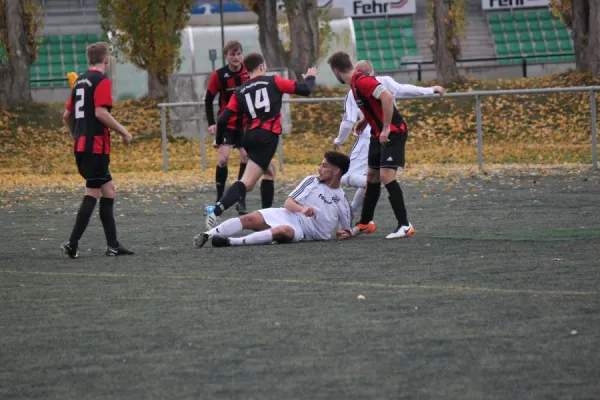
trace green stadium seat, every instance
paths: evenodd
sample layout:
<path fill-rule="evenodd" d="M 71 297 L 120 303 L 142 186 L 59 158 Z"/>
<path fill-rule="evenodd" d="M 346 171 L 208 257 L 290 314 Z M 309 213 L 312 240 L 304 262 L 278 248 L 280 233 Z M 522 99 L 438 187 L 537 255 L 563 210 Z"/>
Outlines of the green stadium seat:
<path fill-rule="evenodd" d="M 42 64 L 47 64 L 49 60 L 49 56 L 47 52 L 39 52 L 37 56 L 36 62 Z"/>
<path fill-rule="evenodd" d="M 396 58 L 394 53 L 390 50 L 383 51 L 383 59 L 386 60 L 393 60 Z"/>
<path fill-rule="evenodd" d="M 402 39 L 396 39 L 394 40 L 392 45 L 394 49 L 404 49 L 404 45 Z"/>
<path fill-rule="evenodd" d="M 504 56 L 508 55 L 508 49 L 506 45 L 504 44 L 500 44 L 496 46 L 497 54 L 500 56 Z"/>
<path fill-rule="evenodd" d="M 383 50 L 387 51 L 391 49 L 391 44 L 389 40 L 384 40 L 379 42 L 379 48 Z"/>
<path fill-rule="evenodd" d="M 50 54 L 60 54 L 61 52 L 61 47 L 59 43 L 51 43 L 49 49 Z"/>
<path fill-rule="evenodd" d="M 385 60 L 383 64 L 383 69 L 388 70 L 392 70 L 396 69 L 395 61 L 393 60 Z"/>
<path fill-rule="evenodd" d="M 369 31 L 374 30 L 375 28 L 375 24 L 373 21 L 369 20 L 363 22 L 363 29 Z"/>
<path fill-rule="evenodd" d="M 505 33 L 511 33 L 516 31 L 516 27 L 514 23 L 511 21 L 512 22 L 502 24 L 502 28 Z"/>
<path fill-rule="evenodd" d="M 413 28 L 404 28 L 402 34 L 403 32 L 403 36 L 408 37 L 415 37 Z"/>
<path fill-rule="evenodd" d="M 532 40 L 535 41 L 542 41 L 543 39 L 543 35 L 541 31 L 536 31 L 532 33 Z"/>
<path fill-rule="evenodd" d="M 516 29 L 521 32 L 527 31 L 528 29 L 527 23 L 524 21 L 518 21 L 516 24 Z"/>
<path fill-rule="evenodd" d="M 93 33 L 87 35 L 87 40 L 88 44 L 94 43 L 103 40 L 102 35 Z"/>
<path fill-rule="evenodd" d="M 38 64 L 38 70 L 39 78 L 41 79 L 48 78 L 50 75 L 49 65 L 48 64 L 44 65 L 42 64 Z"/>
<path fill-rule="evenodd" d="M 488 20 L 491 25 L 495 25 L 500 23 L 500 17 L 498 13 L 490 13 L 488 17 Z"/>
<path fill-rule="evenodd" d="M 355 28 L 355 36 L 357 41 L 362 41 L 364 39 L 364 35 L 362 30 L 358 29 L 357 31 Z"/>
<path fill-rule="evenodd" d="M 541 30 L 541 28 L 540 24 L 537 20 L 535 21 L 530 22 L 528 27 L 530 31 L 537 31 Z"/>
<path fill-rule="evenodd" d="M 383 69 L 382 68 L 382 63 L 378 60 L 372 60 L 373 67 L 375 71 Z"/>
<path fill-rule="evenodd" d="M 363 51 L 358 51 L 357 54 L 358 59 L 361 60 L 367 59 L 367 53 L 364 49 Z M 85 63 L 81 63 L 79 59 L 78 61 L 78 65 L 80 66 L 85 65 Z"/>
<path fill-rule="evenodd" d="M 418 52 L 417 48 L 416 47 L 414 48 L 409 48 L 408 51 L 408 56 L 414 57 L 419 55 Z"/>
<path fill-rule="evenodd" d="M 517 55 L 521 53 L 520 47 L 518 43 L 510 43 L 509 48 L 509 54 L 513 55 Z"/>
<path fill-rule="evenodd" d="M 573 50 L 573 43 L 569 40 L 564 40 L 560 42 L 560 48 L 561 52 L 572 52 Z"/>
<path fill-rule="evenodd" d="M 527 42 L 522 44 L 522 52 L 527 55 L 529 55 L 534 54 L 534 50 L 533 45 L 531 42 Z"/>
<path fill-rule="evenodd" d="M 357 41 L 356 46 L 357 51 L 360 51 L 365 50 L 366 47 L 364 41 Z"/>
<path fill-rule="evenodd" d="M 535 42 L 535 46 L 534 48 L 536 53 L 545 53 L 547 52 L 545 43 L 543 42 Z"/>
<path fill-rule="evenodd" d="M 500 34 L 504 32 L 503 28 L 501 24 L 495 24 L 497 25 L 492 25 L 492 33 L 495 34 Z"/>
<path fill-rule="evenodd" d="M 517 34 L 515 32 L 511 32 L 506 34 L 506 38 L 507 42 L 511 43 L 514 42 L 518 42 Z"/>
<path fill-rule="evenodd" d="M 529 32 L 527 31 L 521 31 L 519 34 L 519 40 L 522 42 L 526 42 L 531 41 L 531 36 Z"/>
<path fill-rule="evenodd" d="M 32 65 L 29 69 L 30 69 L 30 75 L 31 79 L 36 79 L 37 77 L 37 67 Z"/>
<path fill-rule="evenodd" d="M 388 27 L 388 21 L 385 19 L 378 19 L 376 23 L 376 28 L 379 29 L 387 29 Z"/>
<path fill-rule="evenodd" d="M 379 46 L 377 41 L 376 40 L 372 40 L 365 43 L 367 51 L 368 50 L 379 50 Z"/>
<path fill-rule="evenodd" d="M 526 19 L 531 22 L 534 21 L 538 21 L 537 12 L 533 11 L 530 12 L 526 13 Z"/>
<path fill-rule="evenodd" d="M 418 47 L 417 46 L 417 44 L 415 38 L 407 38 L 405 39 L 406 47 L 410 49 Z"/>
<path fill-rule="evenodd" d="M 377 38 L 377 34 L 375 30 L 370 30 L 366 31 L 366 39 L 369 41 L 375 40 Z"/>
<path fill-rule="evenodd" d="M 543 10 L 545 11 L 540 11 L 538 14 L 538 18 L 541 20 L 550 20 L 552 19 L 552 15 L 550 11 L 548 10 Z"/>
<path fill-rule="evenodd" d="M 549 61 L 554 62 L 560 62 L 562 61 L 562 57 L 558 56 L 550 56 L 548 57 Z"/>
<path fill-rule="evenodd" d="M 571 56 L 567 56 L 563 57 L 563 61 L 570 62 L 575 62 L 575 56 L 573 55 L 569 55 Z"/>
<path fill-rule="evenodd" d="M 403 18 L 401 22 L 401 26 L 404 28 L 411 28 L 413 27 L 413 23 L 412 18 L 408 17 L 404 18 Z"/>
<path fill-rule="evenodd" d="M 494 43 L 497 44 L 503 44 L 507 42 L 503 33 L 493 34 Z"/>
<path fill-rule="evenodd" d="M 545 20 L 544 22 L 543 20 L 541 24 L 542 30 L 549 31 L 553 31 L 554 27 L 553 22 L 549 20 Z"/>
<path fill-rule="evenodd" d="M 507 65 L 511 64 L 511 60 L 509 59 L 500 59 L 499 61 L 501 65 Z"/>
<path fill-rule="evenodd" d="M 60 40 L 60 36 L 57 36 L 53 35 L 48 37 L 48 43 L 50 43 L 52 45 L 59 45 L 59 47 L 61 42 Z"/>
<path fill-rule="evenodd" d="M 401 33 L 400 29 L 394 29 L 390 31 L 392 40 L 393 39 L 397 39 L 402 37 L 402 31 Z"/>
<path fill-rule="evenodd" d="M 500 17 L 500 20 L 502 23 L 503 24 L 507 23 L 512 22 L 513 19 L 511 14 L 509 13 L 502 13 Z"/>
<path fill-rule="evenodd" d="M 570 35 L 567 29 L 559 29 L 558 32 L 558 39 L 563 40 L 568 40 L 570 39 Z"/>
<path fill-rule="evenodd" d="M 394 56 L 399 59 L 405 56 L 407 53 L 404 48 L 394 48 L 393 51 Z"/>
<path fill-rule="evenodd" d="M 87 67 L 87 56 L 84 52 L 83 54 L 77 54 L 77 63 L 78 65 Z"/>
<path fill-rule="evenodd" d="M 368 50 L 367 53 L 367 59 L 372 60 L 381 58 L 380 57 L 380 53 L 378 48 L 376 49 Z"/>
<path fill-rule="evenodd" d="M 550 42 L 547 42 L 548 46 L 548 53 L 558 53 L 560 52 L 560 48 L 558 46 L 558 42 L 555 40 L 554 40 Z"/>
<path fill-rule="evenodd" d="M 390 19 L 389 23 L 389 27 L 393 29 L 396 29 L 400 28 L 400 24 L 399 19 L 395 18 L 391 19 Z"/>
<path fill-rule="evenodd" d="M 515 12 L 513 15 L 513 19 L 518 22 L 524 22 L 526 21 L 526 17 L 524 13 L 520 12 Z"/>
<path fill-rule="evenodd" d="M 549 58 L 547 57 L 537 57 L 537 62 L 545 63 L 549 61 Z"/>
<path fill-rule="evenodd" d="M 545 32 L 545 40 L 548 41 L 553 41 L 557 40 L 557 36 L 554 30 L 550 30 Z"/>
<path fill-rule="evenodd" d="M 74 39 L 76 43 L 85 43 L 87 39 L 87 35 L 85 34 L 79 34 L 75 35 Z"/>
<path fill-rule="evenodd" d="M 566 27 L 564 23 L 558 19 L 556 19 L 552 20 L 552 22 L 555 30 L 562 29 L 566 29 Z"/>

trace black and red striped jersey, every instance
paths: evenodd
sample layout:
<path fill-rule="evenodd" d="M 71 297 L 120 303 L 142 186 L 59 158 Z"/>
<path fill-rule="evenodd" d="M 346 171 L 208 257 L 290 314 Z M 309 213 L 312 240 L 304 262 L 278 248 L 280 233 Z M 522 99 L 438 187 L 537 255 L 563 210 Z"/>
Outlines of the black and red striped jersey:
<path fill-rule="evenodd" d="M 219 116 L 222 114 L 234 93 L 237 87 L 249 80 L 248 73 L 242 63 L 241 69 L 237 72 L 230 69 L 228 65 L 214 71 L 209 82 L 205 99 L 205 105 L 209 126 L 216 123 L 212 106 L 212 102 L 217 95 L 219 96 L 219 109 L 217 115 Z M 239 130 L 243 128 L 244 121 L 235 119 L 229 121 L 228 129 L 232 129 Z"/>
<path fill-rule="evenodd" d="M 73 146 L 74 152 L 82 152 L 98 154 L 110 154 L 110 131 L 95 115 L 95 109 L 101 107 L 111 110 L 113 102 L 112 97 L 112 83 L 110 79 L 100 71 L 96 69 L 90 69 L 78 77 L 73 86 L 70 97 L 66 105 L 66 109 L 71 113 L 73 118 L 72 133 L 74 141 Z"/>
<path fill-rule="evenodd" d="M 350 85 L 354 98 L 371 128 L 371 137 L 378 138 L 383 128 L 383 111 L 380 99 L 375 97 L 374 93 L 379 90 L 378 87 L 384 88 L 379 81 L 374 77 L 362 71 L 358 70 L 353 74 Z M 405 122 L 396 107 L 394 105 L 390 130 L 390 134 L 402 134 L 406 133 L 407 129 Z"/>
<path fill-rule="evenodd" d="M 226 110 L 230 110 L 231 114 L 243 115 L 248 119 L 244 130 L 249 130 L 258 128 L 266 130 L 276 134 L 281 134 L 282 130 L 281 121 L 282 116 L 281 113 L 282 99 L 284 94 L 299 94 L 307 97 L 311 92 L 315 81 L 314 77 L 307 78 L 305 83 L 300 83 L 280 77 L 276 76 L 260 76 L 250 80 L 236 89 L 235 96 L 231 98 Z"/>

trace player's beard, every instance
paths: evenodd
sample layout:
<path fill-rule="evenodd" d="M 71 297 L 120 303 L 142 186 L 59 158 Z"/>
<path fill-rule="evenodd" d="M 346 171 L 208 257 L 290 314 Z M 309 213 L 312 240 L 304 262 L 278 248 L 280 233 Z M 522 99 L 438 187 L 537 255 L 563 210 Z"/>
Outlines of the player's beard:
<path fill-rule="evenodd" d="M 335 75 L 338 81 L 342 84 L 346 84 L 346 82 L 341 78 L 339 74 L 336 73 Z"/>

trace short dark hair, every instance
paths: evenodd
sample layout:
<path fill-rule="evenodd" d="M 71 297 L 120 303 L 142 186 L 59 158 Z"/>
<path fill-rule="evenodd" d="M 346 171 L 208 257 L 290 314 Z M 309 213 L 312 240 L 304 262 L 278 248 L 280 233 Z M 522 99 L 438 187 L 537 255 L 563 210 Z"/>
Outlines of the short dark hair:
<path fill-rule="evenodd" d="M 340 72 L 344 73 L 349 71 L 353 69 L 353 65 L 350 57 L 348 53 L 341 51 L 339 51 L 330 56 L 328 60 L 329 65 L 332 69 L 336 69 Z"/>
<path fill-rule="evenodd" d="M 235 40 L 229 40 L 225 45 L 223 49 L 223 54 L 227 55 L 228 53 L 232 51 L 234 52 L 239 51 L 243 51 L 242 45 L 239 41 Z"/>
<path fill-rule="evenodd" d="M 331 164 L 335 166 L 341 170 L 341 176 L 347 173 L 349 169 L 350 163 L 350 158 L 346 155 L 340 152 L 334 151 L 328 151 L 324 154 L 324 158 Z"/>
<path fill-rule="evenodd" d="M 97 42 L 88 46 L 86 51 L 87 55 L 88 64 L 93 66 L 94 65 L 102 63 L 107 56 L 109 56 L 109 47 L 107 43 L 103 42 Z"/>
<path fill-rule="evenodd" d="M 262 55 L 258 53 L 254 52 L 249 54 L 244 58 L 243 62 L 244 66 L 248 72 L 252 72 L 257 69 L 260 65 L 264 63 L 265 61 Z"/>

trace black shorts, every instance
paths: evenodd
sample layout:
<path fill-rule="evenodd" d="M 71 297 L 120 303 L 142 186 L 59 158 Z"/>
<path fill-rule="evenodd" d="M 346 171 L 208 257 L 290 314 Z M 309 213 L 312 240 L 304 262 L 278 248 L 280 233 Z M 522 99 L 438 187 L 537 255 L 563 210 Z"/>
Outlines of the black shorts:
<path fill-rule="evenodd" d="M 246 131 L 243 137 L 243 146 L 247 152 L 248 159 L 252 161 L 261 167 L 265 171 L 267 170 L 271 161 L 277 150 L 280 136 L 269 131 L 261 129 L 254 129 L 252 130 Z"/>
<path fill-rule="evenodd" d="M 373 169 L 388 168 L 396 169 L 399 167 L 404 168 L 405 164 L 405 146 L 407 139 L 408 133 L 401 134 L 391 133 L 389 136 L 389 142 L 382 145 L 379 140 L 372 137 L 370 141 L 368 159 L 368 167 Z"/>
<path fill-rule="evenodd" d="M 243 148 L 242 143 L 243 133 L 242 131 L 227 129 L 223 134 L 219 141 L 218 145 L 229 145 L 235 148 Z"/>
<path fill-rule="evenodd" d="M 75 155 L 76 163 L 80 174 L 86 181 L 86 187 L 89 188 L 98 189 L 108 182 L 112 181 L 112 177 L 109 170 L 110 156 L 105 154 L 97 154 L 80 152 L 76 152 Z"/>

